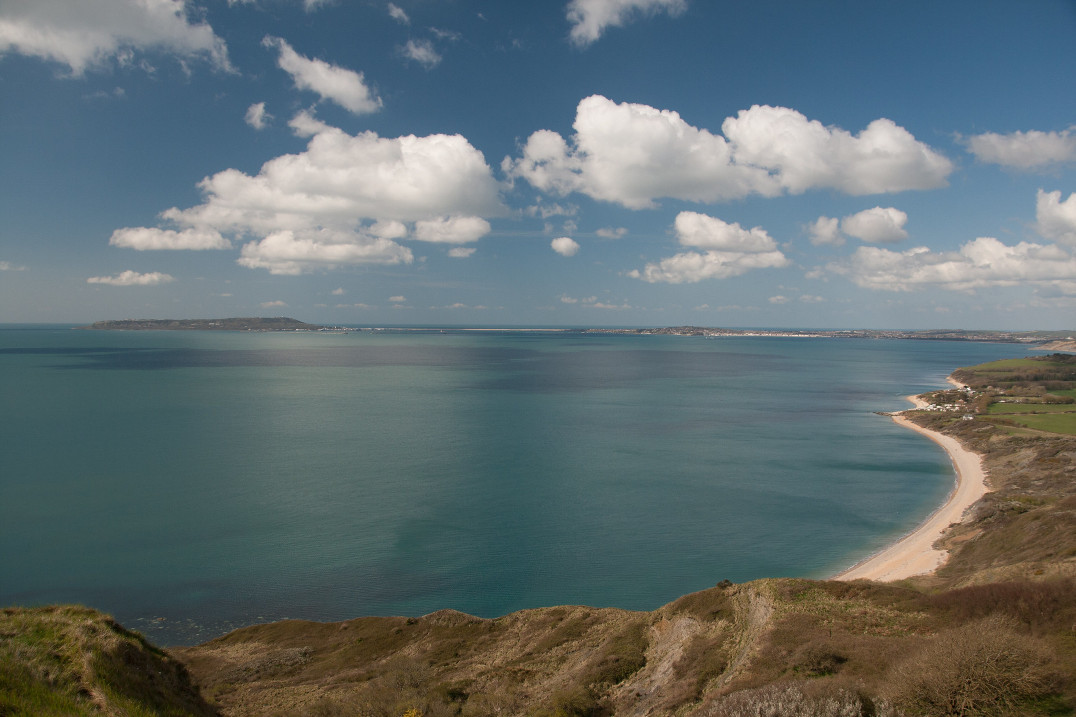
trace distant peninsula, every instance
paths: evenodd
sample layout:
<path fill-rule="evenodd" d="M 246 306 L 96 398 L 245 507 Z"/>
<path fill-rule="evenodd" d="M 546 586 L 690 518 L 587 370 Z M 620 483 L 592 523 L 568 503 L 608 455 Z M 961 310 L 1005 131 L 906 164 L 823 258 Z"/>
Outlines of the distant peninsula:
<path fill-rule="evenodd" d="M 240 331 L 316 331 L 325 328 L 318 325 L 309 324 L 292 318 L 284 317 L 263 318 L 259 317 L 247 317 L 243 318 L 199 319 L 132 319 L 101 321 L 79 328 L 89 330 L 167 330 L 182 331 L 203 330 Z"/>

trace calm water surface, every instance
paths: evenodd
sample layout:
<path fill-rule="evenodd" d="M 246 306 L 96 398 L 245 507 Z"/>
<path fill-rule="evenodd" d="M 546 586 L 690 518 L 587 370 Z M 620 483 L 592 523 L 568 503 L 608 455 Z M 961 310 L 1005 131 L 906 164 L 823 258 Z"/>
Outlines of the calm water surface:
<path fill-rule="evenodd" d="M 954 479 L 947 458 L 934 444 L 873 412 L 906 408 L 903 396 L 941 386 L 954 367 L 1027 354 L 1020 346 L 932 341 L 677 337 L 484 332 L 308 334 L 205 332 L 86 332 L 57 327 L 7 327 L 0 337 L 0 605 L 80 602 L 100 608 L 165 645 L 199 642 L 241 625 L 284 618 L 336 620 L 365 615 L 418 615 L 446 607 L 488 617 L 530 607 L 572 603 L 648 610 L 726 578 L 738 582 L 766 576 L 829 576 L 907 532 L 944 499 Z"/>

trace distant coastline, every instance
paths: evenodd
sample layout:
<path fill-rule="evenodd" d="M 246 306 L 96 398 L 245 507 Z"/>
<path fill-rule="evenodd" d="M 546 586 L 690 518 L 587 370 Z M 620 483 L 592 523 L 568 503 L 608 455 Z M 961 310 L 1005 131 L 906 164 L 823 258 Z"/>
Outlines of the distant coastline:
<path fill-rule="evenodd" d="M 1073 350 L 1076 345 L 1076 337 L 1072 331 L 1021 331 L 933 329 L 923 330 L 735 328 L 683 326 L 643 328 L 563 327 L 521 327 L 398 326 L 368 327 L 311 324 L 289 317 L 241 317 L 212 319 L 131 319 L 98 321 L 77 329 L 90 330 L 270 331 L 389 332 L 556 332 L 590 334 L 635 335 L 664 335 L 707 338 L 738 337 L 898 339 L 1008 343 L 1026 344 L 1046 350 Z"/>

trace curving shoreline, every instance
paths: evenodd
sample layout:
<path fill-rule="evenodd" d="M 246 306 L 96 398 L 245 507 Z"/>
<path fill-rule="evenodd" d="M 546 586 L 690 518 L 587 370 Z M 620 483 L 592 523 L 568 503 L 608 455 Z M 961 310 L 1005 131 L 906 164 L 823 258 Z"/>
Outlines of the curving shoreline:
<path fill-rule="evenodd" d="M 943 564 L 948 556 L 947 551 L 934 549 L 933 545 L 950 525 L 961 521 L 966 510 L 991 490 L 986 485 L 986 474 L 982 466 L 981 456 L 967 449 L 954 438 L 922 427 L 899 415 L 893 415 L 894 421 L 923 435 L 942 447 L 950 457 L 956 473 L 956 483 L 946 501 L 912 532 L 874 555 L 835 575 L 830 579 L 843 580 L 867 579 L 878 581 L 893 581 L 933 572 Z M 917 409 L 925 405 L 915 396 L 907 396 Z"/>

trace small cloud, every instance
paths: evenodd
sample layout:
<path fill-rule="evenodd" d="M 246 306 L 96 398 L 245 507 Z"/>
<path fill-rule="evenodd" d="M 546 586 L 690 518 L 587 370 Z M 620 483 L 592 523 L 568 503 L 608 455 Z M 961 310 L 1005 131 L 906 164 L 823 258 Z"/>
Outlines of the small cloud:
<path fill-rule="evenodd" d="M 683 211 L 676 218 L 675 227 L 681 245 L 703 249 L 705 252 L 691 251 L 683 252 L 654 263 L 648 263 L 643 270 L 632 270 L 626 275 L 652 283 L 694 283 L 708 279 L 721 279 L 738 276 L 756 269 L 785 267 L 791 263 L 778 248 L 775 241 L 761 226 L 745 230 L 737 223 L 729 224 L 717 218 L 695 212 Z"/>
<path fill-rule="evenodd" d="M 26 271 L 29 269 L 25 266 L 14 265 L 10 262 L 6 261 L 0 261 L 0 271 Z"/>
<path fill-rule="evenodd" d="M 331 132 L 333 128 L 316 117 L 313 108 L 309 110 L 301 110 L 287 123 L 297 137 L 311 137 L 323 132 Z"/>
<path fill-rule="evenodd" d="M 822 297 L 814 295 L 804 294 L 799 297 L 799 301 L 805 303 L 820 303 L 825 302 L 825 299 Z"/>
<path fill-rule="evenodd" d="M 267 112 L 265 102 L 259 102 L 249 106 L 245 115 L 245 123 L 257 130 L 265 129 L 273 118 L 273 116 Z"/>
<path fill-rule="evenodd" d="M 610 227 L 608 228 L 601 228 L 596 231 L 597 236 L 608 239 L 619 239 L 626 235 L 628 232 L 627 228 L 622 227 L 614 228 Z"/>
<path fill-rule="evenodd" d="M 559 204 L 543 204 L 528 206 L 523 212 L 528 216 L 535 216 L 545 220 L 555 216 L 573 216 L 577 214 L 579 209 L 578 205 L 569 205 L 563 206 Z"/>
<path fill-rule="evenodd" d="M 401 8 L 393 3 L 388 3 L 388 12 L 391 18 L 402 24 L 406 25 L 410 24 L 410 19 L 406 12 Z"/>
<path fill-rule="evenodd" d="M 577 47 L 586 47 L 599 39 L 607 27 L 620 27 L 640 15 L 653 15 L 663 11 L 674 17 L 682 13 L 687 7 L 686 0 L 571 0 L 567 7 L 567 18 L 571 26 L 570 39 Z"/>
<path fill-rule="evenodd" d="M 846 234 L 871 243 L 886 243 L 899 241 L 908 237 L 907 232 L 903 229 L 908 217 L 906 213 L 892 207 L 876 207 L 845 217 L 841 221 L 841 230 Z"/>
<path fill-rule="evenodd" d="M 551 245 L 554 251 L 563 256 L 568 257 L 574 256 L 580 250 L 580 245 L 572 239 L 568 237 L 560 237 L 552 240 Z"/>
<path fill-rule="evenodd" d="M 429 27 L 429 31 L 440 40 L 446 40 L 454 42 L 459 41 L 462 37 L 459 32 L 433 27 Z"/>
<path fill-rule="evenodd" d="M 202 229 L 190 228 L 179 231 L 145 227 L 126 227 L 114 231 L 109 241 L 109 245 L 142 251 L 151 250 L 217 250 L 231 248 L 231 243 L 217 231 L 210 229 Z"/>
<path fill-rule="evenodd" d="M 823 245 L 841 246 L 846 242 L 839 228 L 840 221 L 836 218 L 821 216 L 807 226 L 807 230 L 810 237 L 811 244 L 816 246 Z"/>
<path fill-rule="evenodd" d="M 472 247 L 454 247 L 448 251 L 448 256 L 454 258 L 468 258 L 474 254 L 477 248 Z"/>
<path fill-rule="evenodd" d="M 442 61 L 442 57 L 435 49 L 432 43 L 428 40 L 416 40 L 410 39 L 405 45 L 400 48 L 400 53 L 406 58 L 415 61 L 422 65 L 427 69 L 431 69 L 437 65 Z"/>
<path fill-rule="evenodd" d="M 347 292 L 342 288 L 338 288 L 334 290 L 330 293 L 334 296 L 341 296 L 345 294 Z"/>
<path fill-rule="evenodd" d="M 406 302 L 406 297 L 400 295 L 396 295 L 398 296 L 393 296 L 388 299 L 389 302 L 398 304 Z"/>
<path fill-rule="evenodd" d="M 564 295 L 560 295 L 559 299 L 561 303 L 570 304 L 575 304 L 579 302 L 579 300 L 575 298 Z"/>
<path fill-rule="evenodd" d="M 87 277 L 87 283 L 94 284 L 101 284 L 115 286 L 151 286 L 175 281 L 174 277 L 160 272 L 140 273 L 128 270 L 114 276 Z"/>
<path fill-rule="evenodd" d="M 273 308 L 280 308 L 288 306 L 286 302 L 279 300 L 263 302 L 259 306 L 264 309 Z"/>
<path fill-rule="evenodd" d="M 770 304 L 780 305 L 785 304 L 789 302 L 789 298 L 785 296 L 781 295 L 775 295 L 768 298 Z"/>
<path fill-rule="evenodd" d="M 490 224 L 479 216 L 449 216 L 430 220 L 418 220 L 415 225 L 414 237 L 418 240 L 437 243 L 465 243 L 475 241 L 489 233 L 491 229 Z"/>
<path fill-rule="evenodd" d="M 298 89 L 313 91 L 323 99 L 331 101 L 357 115 L 375 112 L 381 108 L 382 102 L 367 85 L 363 73 L 334 65 L 319 59 L 310 59 L 299 54 L 284 40 L 278 37 L 266 36 L 262 41 L 262 46 L 278 51 L 278 66 L 292 77 L 294 84 Z"/>

